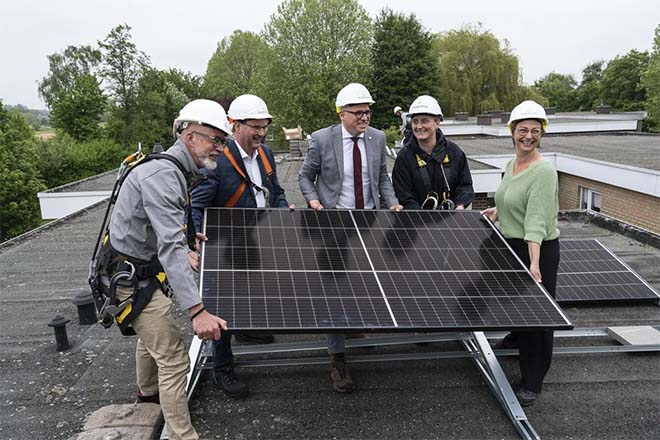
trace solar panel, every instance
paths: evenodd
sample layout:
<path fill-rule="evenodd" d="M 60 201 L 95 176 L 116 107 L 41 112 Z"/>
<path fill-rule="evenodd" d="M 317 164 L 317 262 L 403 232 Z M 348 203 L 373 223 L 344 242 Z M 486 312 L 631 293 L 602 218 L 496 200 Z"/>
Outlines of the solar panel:
<path fill-rule="evenodd" d="M 628 301 L 633 300 L 660 300 L 660 295 L 652 287 L 612 252 L 595 239 L 581 240 L 567 240 L 561 239 L 561 253 L 556 292 L 557 301 L 562 302 Z"/>
<path fill-rule="evenodd" d="M 307 332 L 316 333 L 351 330 L 370 331 L 407 331 L 414 330 L 447 331 L 548 328 L 563 329 L 572 328 L 570 322 L 552 299 L 531 277 L 492 225 L 481 218 L 477 211 L 416 211 L 342 210 L 206 208 L 204 230 L 209 239 L 203 247 L 201 284 L 202 298 L 208 310 L 227 320 L 230 328 L 238 330 L 268 330 L 272 332 Z"/>

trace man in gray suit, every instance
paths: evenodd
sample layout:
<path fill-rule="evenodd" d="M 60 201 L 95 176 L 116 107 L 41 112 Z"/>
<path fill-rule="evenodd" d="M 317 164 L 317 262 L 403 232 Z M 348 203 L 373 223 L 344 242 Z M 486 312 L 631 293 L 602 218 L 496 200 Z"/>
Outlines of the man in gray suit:
<path fill-rule="evenodd" d="M 336 107 L 341 123 L 318 130 L 312 134 L 307 156 L 299 173 L 298 178 L 301 190 L 310 208 L 318 210 L 325 208 L 364 209 L 379 209 L 383 203 L 392 210 L 400 211 L 402 207 L 396 198 L 387 170 L 385 146 L 387 138 L 382 131 L 369 127 L 371 115 L 370 105 L 374 103 L 368 89 L 360 83 L 350 83 L 337 94 Z M 352 392 L 355 387 L 345 361 L 345 335 L 330 334 L 328 338 L 328 351 L 331 356 L 331 376 L 335 390 L 339 392 Z"/>

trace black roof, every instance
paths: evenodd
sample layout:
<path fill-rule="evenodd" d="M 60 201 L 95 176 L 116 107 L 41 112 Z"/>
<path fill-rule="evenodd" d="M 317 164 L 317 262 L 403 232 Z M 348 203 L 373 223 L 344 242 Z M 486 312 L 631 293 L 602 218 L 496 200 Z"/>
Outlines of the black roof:
<path fill-rule="evenodd" d="M 80 327 L 71 297 L 86 287 L 87 267 L 105 205 L 100 204 L 0 246 L 0 307 L 2 311 L 0 370 L 0 437 L 18 439 L 33 438 L 66 439 L 81 429 L 85 415 L 105 405 L 134 401 L 134 358 L 135 338 L 122 337 L 116 328 L 105 330 L 97 325 Z M 290 367 L 239 368 L 239 372 L 252 389 L 250 398 L 232 402 L 213 386 L 209 373 L 204 374 L 191 403 L 192 419 L 202 438 L 378 438 L 382 439 L 463 438 L 517 438 L 517 434 L 469 359 L 443 359 L 439 360 L 354 364 L 351 369 L 359 390 L 352 395 L 340 395 L 332 390 L 328 364 Z M 658 354 L 622 354 L 556 355 L 539 402 L 525 411 L 534 427 L 543 438 L 660 438 L 660 382 Z M 563 237 L 597 237 L 656 288 L 660 289 L 660 249 L 596 225 L 589 217 L 575 217 L 559 222 Z M 656 304 L 568 306 L 565 311 L 576 326 L 660 325 L 660 310 Z M 347 356 L 395 352 L 428 352 L 438 350 L 463 350 L 459 344 L 447 342 L 422 345 L 351 350 Z M 46 324 L 57 314 L 70 318 L 68 333 L 72 348 L 60 354 L 55 349 L 53 330 Z M 519 378 L 516 358 L 501 358 L 501 364 L 513 384 Z M 277 336 L 278 342 L 320 339 L 320 335 Z M 187 343 L 192 335 L 189 320 L 176 312 Z M 557 345 L 594 343 L 579 338 L 557 341 Z M 313 355 L 326 357 L 320 350 Z"/>

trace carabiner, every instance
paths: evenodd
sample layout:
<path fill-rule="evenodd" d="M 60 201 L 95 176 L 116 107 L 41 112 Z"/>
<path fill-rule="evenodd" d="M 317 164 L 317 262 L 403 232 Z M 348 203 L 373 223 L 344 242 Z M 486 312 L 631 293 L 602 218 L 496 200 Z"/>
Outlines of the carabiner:
<path fill-rule="evenodd" d="M 436 210 L 438 206 L 438 201 L 439 197 L 437 193 L 433 191 L 433 193 L 427 195 L 426 199 L 424 201 L 421 205 L 421 209 L 427 209 Z M 427 206 L 427 202 L 431 202 L 433 206 L 427 207 Z"/>

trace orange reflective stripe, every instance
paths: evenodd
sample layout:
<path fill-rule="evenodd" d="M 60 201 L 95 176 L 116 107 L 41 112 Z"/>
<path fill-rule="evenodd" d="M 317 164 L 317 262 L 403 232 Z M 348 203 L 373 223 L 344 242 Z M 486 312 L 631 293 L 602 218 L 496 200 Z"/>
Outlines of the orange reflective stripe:
<path fill-rule="evenodd" d="M 227 202 L 224 207 L 233 207 L 240 198 L 245 190 L 246 186 L 247 186 L 245 182 L 242 182 L 239 186 L 236 191 L 232 196 Z"/>
<path fill-rule="evenodd" d="M 236 171 L 245 179 L 247 179 L 247 177 L 241 168 L 238 164 L 233 156 L 230 151 L 228 147 L 225 147 L 223 151 L 223 152 L 230 162 Z"/>
<path fill-rule="evenodd" d="M 271 165 L 268 160 L 268 159 L 263 150 L 261 146 L 258 148 L 259 154 L 261 157 L 264 168 L 265 171 L 269 179 L 270 179 L 273 173 L 273 171 Z"/>
<path fill-rule="evenodd" d="M 244 180 L 239 186 L 235 192 L 227 202 L 224 207 L 233 207 L 241 197 L 246 187 L 245 181 L 247 177 L 231 153 L 228 147 L 225 147 L 223 152 L 230 162 L 236 171 Z"/>

